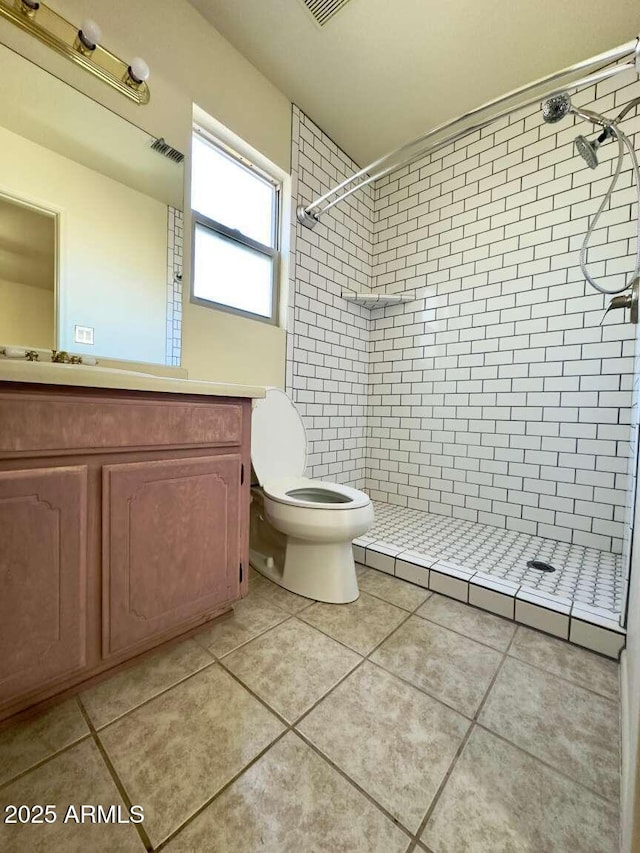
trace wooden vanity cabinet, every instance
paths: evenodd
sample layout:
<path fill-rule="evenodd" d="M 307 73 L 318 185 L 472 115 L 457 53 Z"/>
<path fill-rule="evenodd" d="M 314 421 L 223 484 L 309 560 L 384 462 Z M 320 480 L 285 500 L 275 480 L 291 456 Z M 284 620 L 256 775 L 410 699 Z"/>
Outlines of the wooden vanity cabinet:
<path fill-rule="evenodd" d="M 29 385 L 0 382 L 0 719 L 83 682 L 228 611 L 247 590 L 251 399 Z"/>

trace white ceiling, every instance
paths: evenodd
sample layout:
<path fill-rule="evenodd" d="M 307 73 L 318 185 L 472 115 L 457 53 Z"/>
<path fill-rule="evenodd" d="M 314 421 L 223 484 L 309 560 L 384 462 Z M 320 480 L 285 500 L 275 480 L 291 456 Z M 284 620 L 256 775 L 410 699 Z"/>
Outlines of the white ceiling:
<path fill-rule="evenodd" d="M 640 4 L 635 0 L 442 0 L 351 0 L 321 29 L 300 0 L 189 0 L 209 22 L 362 166 L 388 151 L 451 118 L 519 86 L 634 39 L 640 31 Z"/>

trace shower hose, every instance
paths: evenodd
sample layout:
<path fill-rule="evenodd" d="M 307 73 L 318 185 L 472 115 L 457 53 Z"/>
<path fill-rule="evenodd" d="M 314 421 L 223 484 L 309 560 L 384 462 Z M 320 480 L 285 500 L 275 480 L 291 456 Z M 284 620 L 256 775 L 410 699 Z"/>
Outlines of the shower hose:
<path fill-rule="evenodd" d="M 623 131 L 612 122 L 606 125 L 609 131 L 618 141 L 618 158 L 617 165 L 610 184 L 596 213 L 589 224 L 580 252 L 580 267 L 587 281 L 599 292 L 606 295 L 613 295 L 621 293 L 630 288 L 635 280 L 640 274 L 640 169 L 635 151 L 632 143 Z M 624 286 L 614 290 L 608 290 L 596 282 L 589 272 L 586 258 L 590 240 L 600 216 L 607 206 L 620 176 L 625 146 L 631 155 L 633 172 L 637 196 L 637 232 L 635 268 L 630 278 L 625 282 Z"/>

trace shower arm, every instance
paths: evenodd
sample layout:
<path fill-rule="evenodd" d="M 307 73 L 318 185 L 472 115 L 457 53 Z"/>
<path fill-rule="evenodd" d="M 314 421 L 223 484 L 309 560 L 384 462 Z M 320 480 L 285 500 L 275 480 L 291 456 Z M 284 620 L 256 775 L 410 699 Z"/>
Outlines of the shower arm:
<path fill-rule="evenodd" d="M 623 71 L 633 69 L 640 72 L 640 36 L 633 41 L 514 90 L 439 126 L 379 158 L 306 206 L 300 204 L 297 209 L 297 220 L 309 228 L 314 228 L 322 215 L 357 191 L 397 169 L 487 126 L 519 109 L 526 107 L 559 92 L 558 88 L 536 91 L 566 77 L 599 65 L 609 63 L 633 54 L 634 61 L 604 69 L 567 84 L 561 90 L 576 89 L 602 81 Z M 470 125 L 456 131 L 455 127 L 509 101 L 535 91 L 535 96 L 521 101 Z M 579 112 L 593 122 L 594 117 L 586 110 Z M 438 137 L 448 131 L 440 140 Z M 616 119 L 620 120 L 625 111 Z"/>
<path fill-rule="evenodd" d="M 599 114 L 587 109 L 572 107 L 570 112 L 574 115 L 587 120 L 597 125 L 606 129 L 609 128 L 613 121 L 609 121 Z M 619 66 L 624 68 L 628 66 Z M 614 120 L 617 121 L 619 117 Z"/>

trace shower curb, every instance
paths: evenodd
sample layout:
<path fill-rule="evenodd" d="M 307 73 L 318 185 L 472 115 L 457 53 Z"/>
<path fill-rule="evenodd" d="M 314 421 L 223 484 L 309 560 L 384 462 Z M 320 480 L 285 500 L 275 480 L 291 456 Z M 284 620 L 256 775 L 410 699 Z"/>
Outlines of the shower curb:
<path fill-rule="evenodd" d="M 563 598 L 545 593 L 440 559 L 434 554 L 416 552 L 379 542 L 371 543 L 356 539 L 353 544 L 353 553 L 355 562 L 513 621 L 542 631 L 574 644 L 617 660 L 625 646 L 626 633 L 611 613 Z"/>

